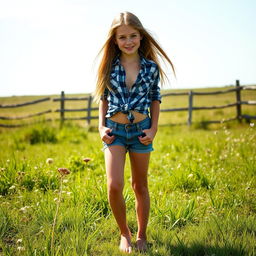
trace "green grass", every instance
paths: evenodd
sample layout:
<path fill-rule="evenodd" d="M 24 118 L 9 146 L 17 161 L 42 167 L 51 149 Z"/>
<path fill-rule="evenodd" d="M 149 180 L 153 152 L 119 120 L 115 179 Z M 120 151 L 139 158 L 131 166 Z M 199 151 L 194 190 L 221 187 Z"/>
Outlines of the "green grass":
<path fill-rule="evenodd" d="M 174 127 L 167 124 L 187 121 L 187 112 L 161 113 L 159 130 L 154 142 L 155 150 L 152 154 L 149 171 L 149 184 L 151 200 L 151 209 L 148 229 L 149 249 L 146 255 L 172 256 L 241 255 L 256 255 L 255 239 L 256 235 L 256 178 L 256 127 L 243 122 L 239 125 L 236 121 L 223 124 L 201 125 L 197 122 L 205 120 L 213 120 L 232 117 L 236 115 L 235 107 L 222 110 L 193 111 L 193 118 L 197 123 L 190 128 L 186 126 Z M 121 255 L 118 249 L 119 233 L 116 224 L 110 210 L 107 198 L 106 179 L 102 146 L 97 130 L 85 126 L 83 122 L 66 122 L 61 129 L 58 122 L 45 123 L 14 129 L 0 128 L 0 255 Z M 126 202 L 129 225 L 135 237 L 137 228 L 134 206 L 135 202 L 130 182 L 130 165 L 127 158 L 125 173 L 125 183 L 124 194 Z M 13 109 L 1 109 L 1 116 L 17 116 L 59 107 L 59 103 L 51 102 Z M 234 101 L 234 94 L 225 94 L 220 97 L 212 96 L 196 96 L 194 102 L 196 106 L 228 104 Z M 54 237 L 54 249 L 51 251 L 52 231 L 60 189 L 60 178 L 57 169 L 61 167 L 68 168 L 72 173 L 64 178 L 62 197 L 56 223 Z M 187 106 L 187 96 L 163 98 L 162 108 L 181 107 Z M 0 97 L 0 104 L 9 104 L 33 100 L 44 96 Z M 242 91 L 242 100 L 255 100 L 256 95 L 254 91 Z M 255 106 L 243 106 L 243 113 L 255 115 Z M 84 102 L 68 102 L 67 108 L 81 108 Z M 59 113 L 50 113 L 46 117 L 58 117 Z M 83 162 L 84 157 L 92 158 L 88 163 Z M 52 165 L 46 162 L 48 158 L 54 159 Z M 70 113 L 69 116 L 78 116 L 82 113 Z M 9 121 L 5 123 L 19 123 L 23 121 Z M 135 251 L 132 255 L 141 255 Z"/>
<path fill-rule="evenodd" d="M 0 165 L 0 254 L 5 255 L 120 255 L 118 248 L 119 236 L 117 227 L 110 210 L 107 199 L 106 180 L 101 142 L 97 132 L 89 131 L 76 125 L 67 123 L 61 130 L 58 125 L 41 124 L 30 127 L 8 130 L 2 129 L 0 135 L 0 146 L 1 150 Z M 216 129 L 203 130 L 192 127 L 160 127 L 154 145 L 149 171 L 149 183 L 151 199 L 151 210 L 148 230 L 149 248 L 147 255 L 197 255 L 255 255 L 256 215 L 255 199 L 256 185 L 255 175 L 256 169 L 256 139 L 255 128 L 245 124 L 240 125 L 232 124 L 230 128 L 222 124 Z M 130 184 L 129 160 L 127 161 L 125 176 L 126 185 L 124 189 L 129 225 L 134 235 L 136 234 L 136 220 L 134 206 L 134 196 Z M 68 168 L 72 171 L 64 180 L 61 203 L 55 229 L 54 250 L 51 252 L 51 234 L 60 186 L 60 179 L 57 170 L 60 166 Z M 82 162 L 85 156 L 92 159 L 89 163 Z M 46 163 L 47 158 L 53 158 L 54 162 L 50 164 Z M 140 255 L 135 252 L 131 255 Z"/>

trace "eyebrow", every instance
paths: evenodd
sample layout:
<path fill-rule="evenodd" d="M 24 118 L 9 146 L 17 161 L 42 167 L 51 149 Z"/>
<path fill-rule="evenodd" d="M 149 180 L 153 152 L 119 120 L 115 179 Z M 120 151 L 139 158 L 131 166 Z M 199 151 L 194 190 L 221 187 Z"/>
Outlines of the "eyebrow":
<path fill-rule="evenodd" d="M 130 35 L 139 34 L 139 32 L 135 32 L 128 34 L 128 37 Z M 115 36 L 126 36 L 126 34 L 118 34 Z"/>

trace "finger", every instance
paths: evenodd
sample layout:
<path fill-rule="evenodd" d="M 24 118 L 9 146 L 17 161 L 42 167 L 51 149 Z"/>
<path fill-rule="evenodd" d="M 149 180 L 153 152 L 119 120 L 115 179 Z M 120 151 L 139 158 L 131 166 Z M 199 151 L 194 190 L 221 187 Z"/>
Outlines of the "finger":
<path fill-rule="evenodd" d="M 110 128 L 106 130 L 105 133 L 110 136 L 112 136 L 112 130 L 114 130 Z"/>
<path fill-rule="evenodd" d="M 149 141 L 149 137 L 147 136 L 144 137 L 140 136 L 139 138 L 141 142 L 144 142 Z"/>
<path fill-rule="evenodd" d="M 138 138 L 141 143 L 145 142 L 144 141 L 144 137 L 143 139 L 140 135 Z"/>
<path fill-rule="evenodd" d="M 105 133 L 104 137 L 108 139 L 111 139 L 113 136 L 112 130 L 110 130 L 110 131 Z"/>
<path fill-rule="evenodd" d="M 115 140 L 115 136 L 113 135 L 112 135 L 110 140 L 109 143 L 110 144 Z"/>
<path fill-rule="evenodd" d="M 114 135 L 110 136 L 107 134 L 106 134 L 102 137 L 102 141 L 103 141 L 108 144 L 109 144 L 110 141 L 114 140 L 114 136 L 112 136 Z"/>
<path fill-rule="evenodd" d="M 142 144 L 147 145 L 148 145 L 152 142 L 151 141 L 147 139 L 148 140 L 142 140 L 145 138 L 139 138 L 139 140 Z"/>
<path fill-rule="evenodd" d="M 115 136 L 114 135 L 110 137 L 109 135 L 108 137 L 104 139 L 104 141 L 106 144 L 110 144 L 115 140 Z"/>

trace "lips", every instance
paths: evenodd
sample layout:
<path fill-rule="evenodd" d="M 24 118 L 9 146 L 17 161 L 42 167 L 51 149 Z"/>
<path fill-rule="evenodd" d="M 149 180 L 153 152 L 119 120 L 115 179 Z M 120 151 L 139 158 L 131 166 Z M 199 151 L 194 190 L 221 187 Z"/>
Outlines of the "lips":
<path fill-rule="evenodd" d="M 129 51 L 133 50 L 134 47 L 133 46 L 131 47 L 125 47 L 125 49 Z"/>

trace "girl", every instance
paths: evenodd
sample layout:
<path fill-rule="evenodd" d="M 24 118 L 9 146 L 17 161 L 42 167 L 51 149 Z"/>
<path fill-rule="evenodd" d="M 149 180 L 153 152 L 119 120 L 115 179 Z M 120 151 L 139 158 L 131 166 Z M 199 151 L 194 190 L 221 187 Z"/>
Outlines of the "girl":
<path fill-rule="evenodd" d="M 132 180 L 132 187 L 135 193 L 136 201 L 136 211 L 138 226 L 136 245 L 138 250 L 143 251 L 146 249 L 147 238 L 146 233 L 149 215 L 150 201 L 148 187 L 147 174 L 150 156 L 150 152 L 153 150 L 152 143 L 157 131 L 160 105 L 161 100 L 159 84 L 159 78 L 167 78 L 159 64 L 158 55 L 168 61 L 174 71 L 173 65 L 169 58 L 159 45 L 145 29 L 137 17 L 133 13 L 125 12 L 119 14 L 114 20 L 110 29 L 108 38 L 101 50 L 103 54 L 99 67 L 97 77 L 97 84 L 95 94 L 95 99 L 99 101 L 99 133 L 104 145 L 105 162 L 107 177 L 108 197 L 111 208 L 121 233 L 120 246 L 120 250 L 124 252 L 131 253 L 131 233 L 127 224 L 126 215 L 126 207 L 122 192 L 124 185 L 124 169 L 126 153 L 128 150 L 131 164 Z"/>

